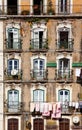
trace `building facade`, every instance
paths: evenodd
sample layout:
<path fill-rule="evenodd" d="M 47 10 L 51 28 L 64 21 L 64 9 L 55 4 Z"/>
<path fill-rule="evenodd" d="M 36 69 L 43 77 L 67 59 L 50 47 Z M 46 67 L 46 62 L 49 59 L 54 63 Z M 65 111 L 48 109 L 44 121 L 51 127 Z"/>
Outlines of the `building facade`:
<path fill-rule="evenodd" d="M 1 66 L 0 75 L 0 122 L 0 126 L 1 130 L 77 130 L 82 130 L 82 2 L 81 0 L 75 1 L 77 0 L 38 0 L 40 1 L 34 0 L 13 0 L 15 1 L 7 0 L 2 0 L 0 3 L 0 44 L 1 42 L 0 49 L 0 68 Z"/>

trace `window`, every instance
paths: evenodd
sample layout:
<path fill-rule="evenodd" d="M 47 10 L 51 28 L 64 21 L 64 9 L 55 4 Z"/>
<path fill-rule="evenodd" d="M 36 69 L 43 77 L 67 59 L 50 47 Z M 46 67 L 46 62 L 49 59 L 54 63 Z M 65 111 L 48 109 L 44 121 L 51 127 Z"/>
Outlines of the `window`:
<path fill-rule="evenodd" d="M 11 59 L 9 60 L 8 61 L 8 74 L 12 75 L 13 73 L 13 76 L 15 71 L 17 75 L 17 73 L 19 68 L 19 60 L 17 59 Z M 14 70 L 14 71 L 13 72 L 13 70 Z"/>
<path fill-rule="evenodd" d="M 8 43 L 7 42 L 8 46 L 7 44 L 8 49 L 19 49 L 20 47 L 19 34 L 19 29 L 12 27 L 14 28 L 8 28 L 7 33 L 7 39 L 8 37 L 7 41 Z"/>
<path fill-rule="evenodd" d="M 70 60 L 66 58 L 62 58 L 60 60 L 59 58 L 59 63 L 58 72 L 58 76 L 59 74 L 62 78 L 66 78 L 65 77 L 67 78 L 70 77 Z"/>
<path fill-rule="evenodd" d="M 17 13 L 17 0 L 15 0 L 11 2 L 11 0 L 7 0 L 7 10 L 9 15 L 16 15 Z"/>
<path fill-rule="evenodd" d="M 47 44 L 47 30 L 45 25 L 43 24 L 40 25 L 36 24 L 37 25 L 33 24 L 32 28 L 31 37 L 31 45 L 32 49 L 44 49 Z M 39 26 L 41 27 L 38 27 Z"/>
<path fill-rule="evenodd" d="M 59 12 L 60 13 L 69 13 L 70 9 L 70 0 L 58 0 L 58 3 L 59 7 L 58 5 L 59 9 L 58 8 Z"/>
<path fill-rule="evenodd" d="M 68 110 L 69 103 L 70 99 L 70 91 L 65 89 L 62 89 L 58 91 L 58 101 L 62 103 L 62 112 L 67 112 Z"/>
<path fill-rule="evenodd" d="M 45 65 L 45 60 L 40 58 L 36 58 L 38 59 L 34 59 L 33 62 L 33 67 L 34 77 L 39 78 L 43 78 L 45 76 L 44 72 L 45 74 L 44 66 L 45 68 L 44 63 Z"/>
<path fill-rule="evenodd" d="M 69 101 L 70 99 L 70 91 L 68 90 L 62 89 L 58 91 L 58 100 L 62 102 Z"/>
<path fill-rule="evenodd" d="M 33 101 L 35 102 L 39 102 L 37 101 L 43 102 L 44 100 L 44 90 L 40 89 L 35 89 L 37 90 L 33 90 Z"/>
<path fill-rule="evenodd" d="M 17 90 L 9 90 L 8 93 L 8 109 L 9 111 L 13 111 L 13 112 L 18 110 L 19 100 L 19 91 Z"/>

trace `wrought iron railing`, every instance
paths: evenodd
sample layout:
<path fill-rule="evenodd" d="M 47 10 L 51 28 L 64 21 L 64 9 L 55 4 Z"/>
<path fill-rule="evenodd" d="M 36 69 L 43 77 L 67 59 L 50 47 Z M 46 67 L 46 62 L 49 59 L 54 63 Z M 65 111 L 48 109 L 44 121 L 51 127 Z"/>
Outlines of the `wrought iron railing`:
<path fill-rule="evenodd" d="M 73 70 L 69 69 L 64 70 L 66 69 L 59 69 L 57 70 L 56 68 L 55 75 L 55 79 L 58 80 L 70 80 L 68 81 L 73 80 Z"/>
<path fill-rule="evenodd" d="M 65 41 L 63 41 L 57 40 L 56 43 L 56 50 L 62 50 L 73 51 L 73 47 L 74 41 L 71 37 L 69 40 L 68 38 L 68 41 L 63 40 Z"/>
<path fill-rule="evenodd" d="M 48 49 L 48 43 L 47 39 L 42 39 L 38 38 L 40 39 L 37 38 L 35 39 L 31 39 L 30 44 L 30 48 L 28 49 L 33 50 L 39 50 L 42 49 L 40 50 L 47 49 Z"/>
<path fill-rule="evenodd" d="M 6 113 L 7 112 L 14 112 L 12 113 L 17 112 L 22 112 L 23 107 L 23 103 L 22 102 L 12 101 L 7 101 L 9 102 L 5 102 Z"/>
<path fill-rule="evenodd" d="M 47 70 L 43 69 L 39 70 L 41 69 L 36 69 L 38 70 L 34 69 L 32 70 L 31 71 L 31 79 L 40 80 L 46 80 L 47 78 Z"/>
<path fill-rule="evenodd" d="M 17 69 L 9 70 L 11 69 L 7 69 L 4 71 L 5 77 L 5 79 L 12 80 L 21 80 L 22 78 L 22 70 L 21 69 Z"/>
<path fill-rule="evenodd" d="M 22 49 L 22 45 L 21 40 L 20 38 L 13 38 L 9 39 L 6 39 L 6 49 L 12 49 L 15 50 L 13 49 L 19 50 L 17 49 Z"/>

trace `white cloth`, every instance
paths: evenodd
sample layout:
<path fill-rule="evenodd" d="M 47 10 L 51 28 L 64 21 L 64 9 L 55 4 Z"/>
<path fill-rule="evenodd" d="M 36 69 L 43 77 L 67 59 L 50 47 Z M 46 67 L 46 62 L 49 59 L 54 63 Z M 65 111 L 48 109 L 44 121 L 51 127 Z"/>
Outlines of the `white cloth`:
<path fill-rule="evenodd" d="M 31 102 L 30 105 L 30 112 L 33 112 L 35 107 L 35 103 Z"/>
<path fill-rule="evenodd" d="M 80 75 L 80 69 L 76 69 L 76 71 L 75 75 L 79 77 Z"/>

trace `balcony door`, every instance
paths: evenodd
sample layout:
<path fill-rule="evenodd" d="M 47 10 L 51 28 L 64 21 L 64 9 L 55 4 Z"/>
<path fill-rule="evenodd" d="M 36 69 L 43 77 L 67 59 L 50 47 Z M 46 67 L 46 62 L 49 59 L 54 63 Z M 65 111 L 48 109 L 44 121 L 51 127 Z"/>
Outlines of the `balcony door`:
<path fill-rule="evenodd" d="M 11 49 L 19 49 L 19 30 L 15 28 L 12 28 L 8 29 L 8 42 L 7 40 L 8 44 L 8 48 Z"/>
<path fill-rule="evenodd" d="M 45 60 L 40 58 L 36 58 L 38 59 L 34 59 L 33 62 L 33 67 L 34 77 L 38 78 L 36 79 L 40 79 L 44 78 L 44 70 L 45 72 L 44 68 Z"/>
<path fill-rule="evenodd" d="M 63 59 L 59 59 L 58 73 L 58 75 L 62 78 L 68 78 L 70 75 L 70 60 L 66 58 L 61 58 Z"/>
<path fill-rule="evenodd" d="M 7 13 L 10 15 L 16 15 L 17 13 L 17 0 L 12 0 L 14 1 L 10 0 L 7 0 Z"/>
<path fill-rule="evenodd" d="M 34 11 L 35 16 L 36 15 L 40 15 L 43 11 L 43 0 L 35 0 L 33 1 L 34 3 L 33 7 Z"/>
<path fill-rule="evenodd" d="M 62 48 L 67 49 L 68 47 L 68 40 L 69 32 L 67 31 L 60 31 L 59 34 L 60 38 L 59 42 L 60 40 L 60 48 Z"/>
<path fill-rule="evenodd" d="M 39 118 L 35 119 L 34 118 L 33 125 L 33 130 L 44 130 L 44 120 Z"/>
<path fill-rule="evenodd" d="M 58 0 L 58 3 L 59 7 L 58 5 L 59 9 L 58 7 L 59 13 L 69 13 L 70 9 L 69 11 L 69 4 L 70 0 Z"/>
<path fill-rule="evenodd" d="M 18 119 L 10 118 L 12 119 L 8 119 L 8 126 L 7 130 L 18 130 Z"/>
<path fill-rule="evenodd" d="M 37 30 L 35 31 L 34 32 L 34 49 L 42 49 L 43 39 L 43 31 L 39 31 Z"/>
<path fill-rule="evenodd" d="M 9 90 L 8 93 L 8 111 L 11 112 L 17 112 L 18 111 L 19 99 L 19 94 L 18 90 Z"/>
<path fill-rule="evenodd" d="M 64 112 L 68 111 L 68 103 L 70 100 L 70 91 L 65 89 L 62 89 L 58 91 L 58 101 L 62 103 L 62 112 Z"/>
<path fill-rule="evenodd" d="M 59 130 L 70 130 L 70 123 L 69 119 L 64 118 L 63 120 L 63 118 L 59 120 Z"/>
<path fill-rule="evenodd" d="M 18 73 L 19 65 L 19 60 L 17 59 L 11 59 L 9 60 L 8 61 L 8 74 L 11 75 L 16 75 Z"/>

